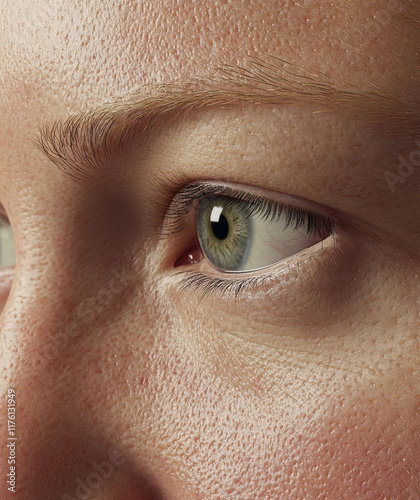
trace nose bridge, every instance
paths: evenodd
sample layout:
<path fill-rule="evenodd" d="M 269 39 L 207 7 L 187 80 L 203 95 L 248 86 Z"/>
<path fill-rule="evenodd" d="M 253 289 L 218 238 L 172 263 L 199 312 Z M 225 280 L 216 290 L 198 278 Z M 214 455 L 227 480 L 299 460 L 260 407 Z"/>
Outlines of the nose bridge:
<path fill-rule="evenodd" d="M 104 500 L 120 498 L 121 490 L 113 494 L 109 483 L 120 478 L 119 485 L 130 483 L 126 476 L 141 477 L 143 471 L 131 471 L 129 459 L 122 469 L 112 464 L 112 453 L 124 455 L 127 422 L 118 413 L 117 407 L 130 393 L 134 384 L 139 380 L 138 403 L 141 409 L 146 398 L 148 374 L 147 349 L 154 341 L 151 315 L 156 315 L 148 300 L 143 259 L 138 258 L 141 249 L 143 220 L 122 193 L 110 198 L 104 187 L 103 192 L 91 207 L 83 195 L 72 210 L 66 210 L 65 200 L 59 201 L 55 211 L 51 210 L 38 219 L 42 223 L 33 238 L 25 237 L 20 245 L 21 257 L 18 263 L 12 291 L 0 320 L 0 390 L 0 443 L 7 443 L 8 429 L 4 417 L 7 413 L 6 394 L 9 388 L 16 390 L 16 477 L 17 491 L 14 497 L 20 500 L 44 500 L 60 498 L 67 493 L 70 498 L 84 498 L 87 477 L 97 474 L 107 476 L 110 462 L 114 471 L 110 479 L 103 477 L 97 491 L 106 491 Z M 0 452 L 0 476 L 5 478 L 11 467 L 3 448 Z M 140 484 L 132 486 L 138 495 L 127 493 L 127 498 L 156 498 L 141 492 L 148 490 Z M 127 370 L 134 357 L 136 364 L 135 375 L 129 384 Z M 0 499 L 9 498 L 6 481 L 0 481 Z M 29 231 L 32 220 L 21 220 L 19 229 L 22 234 Z M 85 483 L 78 490 L 77 479 Z M 136 424 L 143 426 L 143 420 L 137 419 Z"/>
<path fill-rule="evenodd" d="M 71 281 L 60 291 L 61 274 L 57 272 L 46 273 L 43 280 L 40 274 L 32 288 L 17 275 L 13 291 L 1 318 L 0 333 L 0 368 L 1 378 L 0 429 L 1 443 L 15 444 L 15 449 L 4 447 L 0 454 L 0 474 L 2 478 L 12 471 L 8 453 L 16 453 L 16 482 L 18 489 L 15 498 L 36 500 L 57 497 L 47 491 L 73 491 L 75 478 L 83 478 L 92 467 L 93 462 L 109 461 L 109 456 L 116 444 L 108 440 L 106 428 L 94 427 L 100 408 L 106 412 L 107 390 L 114 366 L 113 362 L 124 350 L 124 340 L 119 344 L 116 339 L 121 337 L 118 327 L 124 330 L 125 307 L 135 286 L 136 275 L 120 267 L 105 270 L 96 280 L 92 277 L 73 274 L 73 286 L 79 293 L 72 292 Z M 9 435 L 8 420 L 8 403 L 5 397 L 9 390 L 15 391 L 15 412 L 12 418 L 15 426 L 14 435 Z M 0 498 L 9 498 L 8 484 L 3 480 L 0 485 Z M 68 480 L 63 487 L 57 483 Z"/>
<path fill-rule="evenodd" d="M 20 284 L 14 284 L 14 290 L 9 298 L 6 309 L 3 313 L 0 328 L 3 355 L 12 358 L 17 349 L 20 356 L 24 356 L 25 362 L 19 366 L 23 369 L 39 372 L 43 365 L 50 363 L 60 357 L 60 353 L 70 347 L 82 332 L 91 332 L 95 327 L 115 321 L 118 313 L 122 308 L 121 304 L 128 300 L 137 278 L 135 274 L 119 267 L 108 269 L 99 276 L 79 275 L 74 271 L 71 279 L 64 282 L 61 277 L 47 276 L 44 285 L 41 279 L 32 289 L 28 288 L 21 294 Z M 18 275 L 15 281 L 20 281 Z"/>

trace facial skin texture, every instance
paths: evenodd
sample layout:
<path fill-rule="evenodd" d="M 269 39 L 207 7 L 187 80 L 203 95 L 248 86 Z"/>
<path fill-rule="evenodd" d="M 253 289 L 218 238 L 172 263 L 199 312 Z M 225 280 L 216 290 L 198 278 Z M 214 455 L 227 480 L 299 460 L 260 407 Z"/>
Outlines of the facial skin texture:
<path fill-rule="evenodd" d="M 417 166 L 391 189 L 384 177 L 385 170 L 397 174 L 400 161 L 419 149 L 419 3 L 406 1 L 210 1 L 2 1 L 0 9 L 0 170 L 0 201 L 15 230 L 17 264 L 12 289 L 1 317 L 0 498 L 24 500 L 87 498 L 138 500 L 315 499 L 420 499 L 419 297 L 420 239 L 419 221 L 420 152 L 412 155 Z M 282 193 L 331 209 L 348 224 L 334 247 L 296 267 L 278 267 L 268 281 L 238 296 L 181 289 L 176 273 L 194 270 L 213 277 L 215 273 L 206 262 L 174 268 L 193 229 L 163 239 L 158 236 L 165 214 L 156 222 L 153 200 L 163 197 L 156 186 L 170 182 L 175 171 L 194 182 L 208 179 Z M 222 64 L 249 68 L 251 58 L 277 57 L 306 74 L 319 74 L 335 89 L 386 94 L 396 106 L 385 114 L 371 114 L 364 106 L 328 108 L 311 104 L 276 105 L 239 102 L 229 107 L 212 106 L 182 118 L 171 117 L 160 128 L 138 136 L 81 183 L 66 175 L 33 145 L 40 128 L 132 92 L 144 93 L 147 85 L 213 75 Z M 7 389 L 17 390 L 17 493 L 7 491 Z M 108 477 L 92 476 L 104 460 L 112 464 Z"/>

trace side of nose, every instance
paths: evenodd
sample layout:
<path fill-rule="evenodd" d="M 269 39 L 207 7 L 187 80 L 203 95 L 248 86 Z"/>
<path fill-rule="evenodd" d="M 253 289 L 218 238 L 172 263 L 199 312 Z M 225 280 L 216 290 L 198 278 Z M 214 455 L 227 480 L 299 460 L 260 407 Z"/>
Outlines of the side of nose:
<path fill-rule="evenodd" d="M 147 359 L 147 343 L 152 343 L 150 326 L 140 320 L 136 325 L 137 336 L 145 335 L 136 351 L 128 339 L 132 321 L 125 313 L 133 307 L 130 303 L 137 288 L 137 275 L 121 268 L 113 268 L 101 273 L 95 268 L 92 275 L 74 272 L 68 283 L 63 284 L 61 273 L 49 272 L 46 278 L 40 274 L 27 282 L 17 276 L 12 293 L 1 318 L 0 353 L 1 372 L 0 437 L 3 447 L 0 463 L 0 477 L 9 479 L 0 482 L 0 498 L 24 500 L 75 499 L 101 498 L 105 500 L 117 500 L 123 492 L 126 499 L 154 500 L 162 495 L 144 458 L 144 466 L 140 467 L 126 452 L 126 432 L 122 428 L 127 425 L 116 407 L 129 389 L 126 372 L 131 356 L 135 356 L 139 379 L 146 380 L 151 366 Z M 86 280 L 93 280 L 96 286 L 87 286 Z M 137 308 L 142 308 L 142 302 L 136 299 Z M 141 406 L 142 392 L 136 395 Z M 80 294 L 73 294 L 74 289 L 80 289 Z"/>

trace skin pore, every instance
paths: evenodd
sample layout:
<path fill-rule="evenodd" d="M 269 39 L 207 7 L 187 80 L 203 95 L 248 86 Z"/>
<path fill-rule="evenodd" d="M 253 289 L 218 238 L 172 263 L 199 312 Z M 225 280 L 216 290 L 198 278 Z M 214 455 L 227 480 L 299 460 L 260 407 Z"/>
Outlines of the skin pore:
<path fill-rule="evenodd" d="M 0 483 L 0 497 L 34 500 L 96 498 L 103 500 L 348 499 L 415 499 L 420 497 L 419 372 L 420 164 L 419 95 L 420 5 L 414 0 L 273 1 L 44 1 L 4 0 L 0 8 L 1 46 L 0 202 L 15 234 L 17 263 L 10 292 L 7 278 L 0 297 L 9 296 L 0 319 L 1 478 L 10 472 L 6 454 L 8 388 L 16 389 L 17 475 L 16 493 L 11 493 L 4 478 Z M 173 207 L 179 191 L 196 182 L 204 189 L 208 181 L 326 215 L 338 228 L 333 243 L 322 251 L 297 256 L 246 276 L 223 273 L 204 259 L 196 245 L 193 202 L 188 210 Z M 97 471 L 103 462 L 110 463 L 107 474 Z"/>

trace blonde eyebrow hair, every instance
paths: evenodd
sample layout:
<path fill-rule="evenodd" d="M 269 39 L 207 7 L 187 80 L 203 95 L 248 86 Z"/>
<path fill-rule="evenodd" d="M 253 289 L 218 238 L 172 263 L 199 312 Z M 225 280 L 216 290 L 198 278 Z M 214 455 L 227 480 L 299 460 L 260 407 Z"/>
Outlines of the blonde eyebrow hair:
<path fill-rule="evenodd" d="M 193 77 L 170 83 L 144 85 L 137 91 L 118 97 L 95 108 L 70 116 L 66 121 L 58 120 L 50 126 L 43 126 L 33 144 L 54 164 L 67 175 L 79 181 L 90 178 L 108 161 L 131 142 L 147 133 L 156 132 L 168 121 L 178 121 L 201 109 L 234 106 L 244 102 L 257 104 L 312 106 L 315 113 L 349 109 L 362 111 L 367 119 L 382 120 L 385 115 L 389 121 L 414 118 L 418 121 L 420 114 L 420 102 L 409 102 L 392 94 L 372 90 L 364 91 L 357 88 L 337 89 L 326 74 L 306 72 L 303 68 L 273 56 L 266 56 L 260 59 L 252 58 L 246 67 L 224 65 L 215 69 L 212 77 Z"/>

